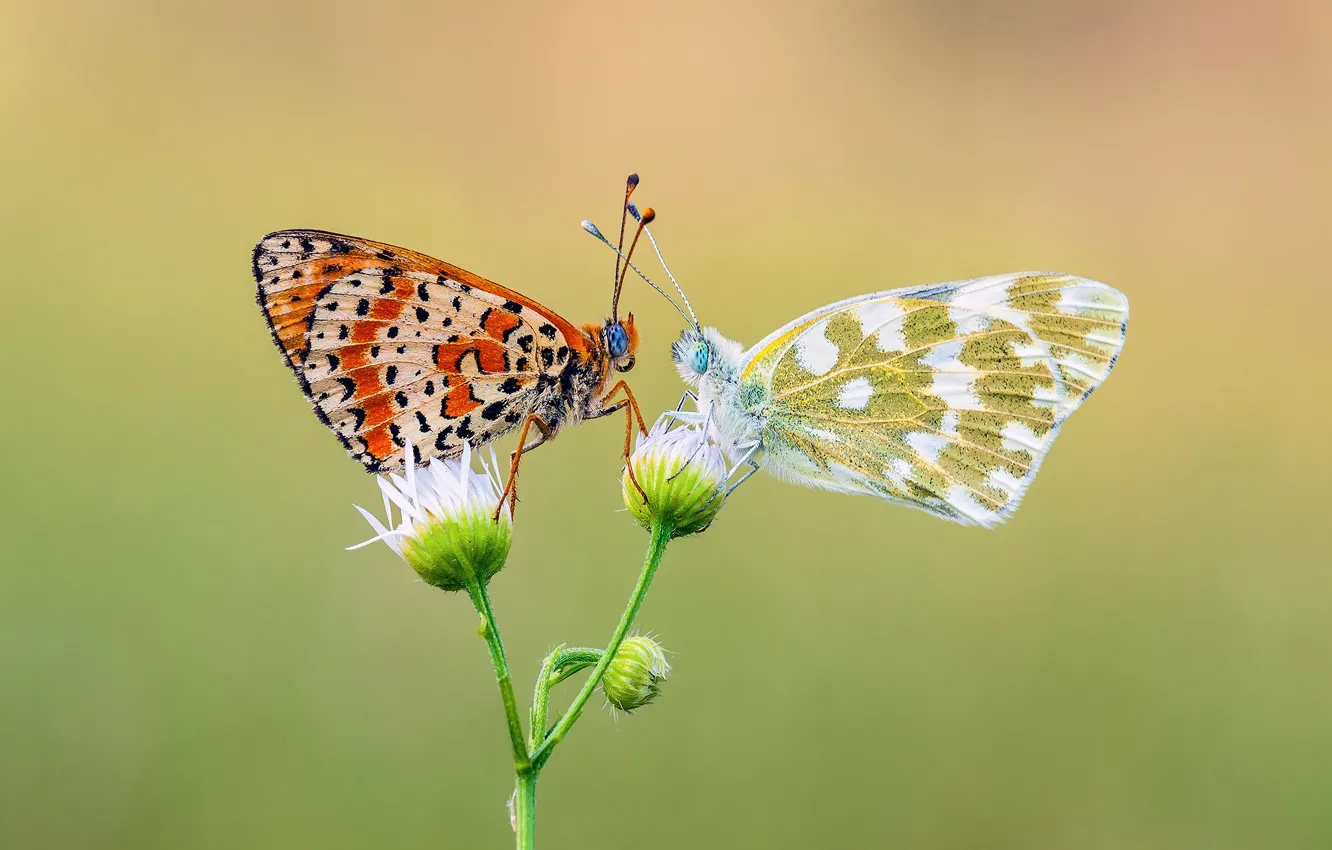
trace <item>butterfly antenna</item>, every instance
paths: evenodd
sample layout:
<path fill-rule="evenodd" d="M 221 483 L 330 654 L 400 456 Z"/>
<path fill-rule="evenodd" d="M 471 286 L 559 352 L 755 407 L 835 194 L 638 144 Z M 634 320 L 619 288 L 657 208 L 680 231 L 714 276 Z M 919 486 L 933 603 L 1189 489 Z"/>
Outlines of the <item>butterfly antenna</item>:
<path fill-rule="evenodd" d="M 652 288 L 657 291 L 688 321 L 690 317 L 669 294 L 649 278 L 631 262 L 627 262 L 627 267 L 631 269 Z M 595 237 L 623 259 L 623 255 L 600 231 L 591 221 L 583 220 L 581 227 Z"/>
<path fill-rule="evenodd" d="M 629 208 L 631 207 L 630 199 L 633 192 L 639 184 L 639 178 L 637 173 L 631 173 L 626 180 L 626 186 L 619 238 L 616 248 L 617 257 L 614 278 L 615 284 L 612 308 L 612 321 L 618 321 L 617 311 L 619 294 L 622 278 L 622 269 L 620 263 L 621 258 L 625 256 L 622 253 Z"/>
<path fill-rule="evenodd" d="M 633 204 L 629 202 L 628 207 L 629 212 L 636 220 L 640 220 L 640 226 L 647 235 L 652 245 L 660 263 L 688 309 L 690 320 L 696 330 L 700 327 L 691 305 L 681 287 L 666 263 L 654 236 L 647 230 L 646 225 L 651 219 L 646 222 L 642 222 L 638 211 Z"/>
<path fill-rule="evenodd" d="M 628 264 L 631 260 L 634 250 L 645 228 L 655 217 L 655 213 L 650 207 L 644 209 L 641 216 L 631 203 L 626 203 L 627 209 L 633 210 L 635 219 L 639 222 L 628 250 L 624 255 L 625 266 L 620 271 L 617 277 L 612 302 L 612 319 L 617 320 L 617 313 L 618 301 L 622 288 L 624 277 L 628 270 Z M 619 262 L 617 258 L 617 267 L 619 267 Z"/>

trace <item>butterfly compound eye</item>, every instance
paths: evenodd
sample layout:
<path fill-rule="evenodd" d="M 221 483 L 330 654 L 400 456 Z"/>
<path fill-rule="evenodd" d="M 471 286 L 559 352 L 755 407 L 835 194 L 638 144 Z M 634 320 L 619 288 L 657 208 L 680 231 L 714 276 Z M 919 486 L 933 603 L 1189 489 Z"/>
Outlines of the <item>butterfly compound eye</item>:
<path fill-rule="evenodd" d="M 706 373 L 708 368 L 710 357 L 710 347 L 705 343 L 701 343 L 696 345 L 691 353 L 690 364 L 694 371 L 701 375 Z"/>
<path fill-rule="evenodd" d="M 605 336 L 608 353 L 613 358 L 620 358 L 628 352 L 628 336 L 622 324 L 618 322 L 607 324 L 605 331 Z"/>

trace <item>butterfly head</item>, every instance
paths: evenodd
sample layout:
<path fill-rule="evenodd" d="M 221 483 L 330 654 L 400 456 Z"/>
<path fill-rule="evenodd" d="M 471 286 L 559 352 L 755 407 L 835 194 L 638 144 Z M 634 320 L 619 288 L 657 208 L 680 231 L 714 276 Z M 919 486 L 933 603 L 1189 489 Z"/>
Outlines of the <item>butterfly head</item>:
<path fill-rule="evenodd" d="M 614 318 L 605 320 L 602 330 L 602 341 L 613 368 L 619 372 L 629 372 L 635 364 L 635 357 L 638 344 L 638 333 L 634 325 L 633 313 L 629 313 L 622 320 Z"/>
<path fill-rule="evenodd" d="M 684 381 L 692 386 L 696 386 L 711 364 L 713 354 L 711 345 L 699 329 L 689 328 L 682 332 L 680 339 L 672 344 L 672 358 L 680 375 Z"/>
<path fill-rule="evenodd" d="M 740 345 L 724 337 L 714 328 L 695 328 L 685 329 L 678 340 L 672 344 L 672 358 L 682 379 L 692 386 L 698 386 L 706 376 L 721 381 L 734 372 L 743 356 L 743 351 Z"/>

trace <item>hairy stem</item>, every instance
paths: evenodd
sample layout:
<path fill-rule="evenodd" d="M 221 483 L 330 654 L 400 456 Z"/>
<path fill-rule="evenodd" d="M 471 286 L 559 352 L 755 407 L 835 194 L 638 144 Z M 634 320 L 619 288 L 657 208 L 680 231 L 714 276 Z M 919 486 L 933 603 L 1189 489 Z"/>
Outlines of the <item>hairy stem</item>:
<path fill-rule="evenodd" d="M 545 739 L 550 691 L 557 685 L 581 670 L 594 665 L 601 659 L 601 650 L 579 647 L 569 649 L 561 644 L 545 658 L 535 684 L 529 723 L 529 751 L 534 752 Z"/>

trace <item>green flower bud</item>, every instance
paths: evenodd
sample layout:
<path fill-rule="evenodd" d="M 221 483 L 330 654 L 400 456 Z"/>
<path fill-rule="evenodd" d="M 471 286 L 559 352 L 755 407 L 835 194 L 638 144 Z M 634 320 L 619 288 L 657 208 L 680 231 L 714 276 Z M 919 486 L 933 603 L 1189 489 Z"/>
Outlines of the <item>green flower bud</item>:
<path fill-rule="evenodd" d="M 638 444 L 622 475 L 622 493 L 628 510 L 644 528 L 651 529 L 654 519 L 670 522 L 673 538 L 703 531 L 712 523 L 725 500 L 726 462 L 719 447 L 699 426 L 670 427 L 672 422 L 664 416 Z"/>
<path fill-rule="evenodd" d="M 446 591 L 470 590 L 483 586 L 504 566 L 512 543 L 512 523 L 508 512 L 501 512 L 498 522 L 492 518 L 501 493 L 493 450 L 490 465 L 482 461 L 480 471 L 472 470 L 470 448 L 465 443 L 462 458 L 443 461 L 432 459 L 428 466 L 416 468 L 411 461 L 412 451 L 408 444 L 405 478 L 393 473 L 379 478 L 388 513 L 387 527 L 366 510 L 356 506 L 377 533 L 377 537 L 352 548 L 356 549 L 382 539 L 419 574 L 426 583 Z M 395 528 L 389 503 L 399 509 L 400 520 Z"/>
<path fill-rule="evenodd" d="M 660 646 L 650 638 L 643 636 L 632 636 L 623 641 L 605 672 L 600 684 L 607 701 L 616 709 L 627 712 L 631 712 L 653 701 L 659 693 L 660 685 L 669 675 L 670 667 Z"/>

